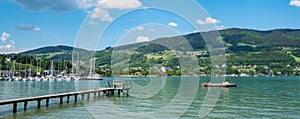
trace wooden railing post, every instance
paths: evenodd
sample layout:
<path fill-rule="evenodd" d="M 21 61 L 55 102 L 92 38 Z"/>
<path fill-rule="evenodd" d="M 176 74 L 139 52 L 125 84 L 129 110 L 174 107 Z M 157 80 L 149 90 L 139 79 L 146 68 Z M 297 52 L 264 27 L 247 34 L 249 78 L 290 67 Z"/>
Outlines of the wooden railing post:
<path fill-rule="evenodd" d="M 39 99 L 36 101 L 38 102 L 37 106 L 38 110 L 41 106 L 41 100 Z"/>
<path fill-rule="evenodd" d="M 49 107 L 49 98 L 47 98 L 46 101 L 46 107 Z"/>
<path fill-rule="evenodd" d="M 74 98 L 75 102 L 77 102 L 77 95 L 74 95 L 75 100 Z"/>
<path fill-rule="evenodd" d="M 13 105 L 13 113 L 16 113 L 17 111 L 17 102 L 14 102 Z"/>
<path fill-rule="evenodd" d="M 87 93 L 88 96 L 87 97 L 88 102 L 90 99 L 90 93 Z"/>
<path fill-rule="evenodd" d="M 61 96 L 60 99 L 60 104 L 63 104 L 63 96 Z"/>
<path fill-rule="evenodd" d="M 85 93 L 81 94 L 82 98 L 81 100 L 85 100 L 84 99 L 85 94 L 83 94 Z"/>
<path fill-rule="evenodd" d="M 68 94 L 67 99 L 67 103 L 69 103 L 70 96 Z"/>
<path fill-rule="evenodd" d="M 27 109 L 28 101 L 25 101 L 24 104 L 24 111 L 28 110 Z"/>

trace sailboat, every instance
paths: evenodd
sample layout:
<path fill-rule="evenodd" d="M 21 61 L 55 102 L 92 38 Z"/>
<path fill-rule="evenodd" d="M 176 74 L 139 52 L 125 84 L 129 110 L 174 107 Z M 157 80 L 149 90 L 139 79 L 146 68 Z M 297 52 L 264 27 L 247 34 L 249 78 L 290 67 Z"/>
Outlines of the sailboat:
<path fill-rule="evenodd" d="M 16 80 L 21 81 L 22 81 L 21 72 L 21 68 L 19 63 L 19 67 L 18 76 Z"/>
<path fill-rule="evenodd" d="M 29 80 L 27 76 L 28 75 L 27 72 L 27 66 L 26 68 L 27 63 L 27 59 L 26 57 L 25 70 L 25 77 L 22 78 L 23 81 L 28 81 Z"/>
<path fill-rule="evenodd" d="M 89 80 L 103 80 L 100 76 L 94 73 L 95 69 L 94 63 L 92 58 L 90 61 L 90 65 L 88 66 L 90 66 L 89 71 L 89 75 L 84 79 Z"/>
<path fill-rule="evenodd" d="M 10 71 L 10 76 L 9 81 L 14 81 L 16 79 L 14 75 L 15 65 L 15 60 L 12 65 L 12 67 Z"/>
<path fill-rule="evenodd" d="M 72 68 L 72 75 L 74 76 L 70 76 L 75 80 L 80 80 L 79 71 L 78 73 L 79 69 L 79 52 L 77 56 L 76 69 L 76 73 L 77 74 L 73 75 L 73 69 L 75 68 Z"/>
<path fill-rule="evenodd" d="M 53 65 L 53 61 L 51 61 L 51 74 L 47 77 L 49 81 L 53 81 L 57 78 L 54 76 Z"/>
<path fill-rule="evenodd" d="M 41 80 L 40 75 L 39 68 L 39 64 L 38 60 L 40 59 L 37 59 L 37 67 L 36 76 L 33 78 L 37 81 L 40 81 Z"/>

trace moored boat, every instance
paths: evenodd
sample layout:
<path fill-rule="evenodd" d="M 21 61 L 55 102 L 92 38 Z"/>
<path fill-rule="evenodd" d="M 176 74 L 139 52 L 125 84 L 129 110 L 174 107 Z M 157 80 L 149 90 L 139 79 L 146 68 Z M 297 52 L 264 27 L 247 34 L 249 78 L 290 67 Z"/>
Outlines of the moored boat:
<path fill-rule="evenodd" d="M 228 82 L 224 82 L 222 83 L 202 83 L 202 86 L 205 87 L 235 87 L 238 85 L 236 84 L 232 84 Z"/>

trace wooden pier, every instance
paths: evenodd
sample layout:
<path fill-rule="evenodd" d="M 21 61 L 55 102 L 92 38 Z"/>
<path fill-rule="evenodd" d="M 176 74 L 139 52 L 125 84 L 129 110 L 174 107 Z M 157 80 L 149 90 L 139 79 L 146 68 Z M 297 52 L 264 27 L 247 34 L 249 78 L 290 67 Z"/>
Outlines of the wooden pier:
<path fill-rule="evenodd" d="M 131 87 L 131 80 L 114 80 L 113 83 L 113 87 L 111 88 L 100 88 L 92 90 L 76 92 L 63 93 L 59 94 L 55 94 L 40 96 L 24 98 L 15 99 L 7 100 L 0 100 L 0 106 L 2 105 L 13 104 L 13 113 L 16 113 L 17 111 L 17 104 L 20 103 L 24 103 L 24 111 L 28 110 L 27 109 L 28 102 L 33 101 L 37 101 L 37 108 L 41 108 L 41 103 L 44 99 L 46 104 L 46 107 L 50 107 L 49 106 L 50 99 L 57 98 L 61 99 L 60 100 L 60 104 L 63 104 L 63 99 L 66 98 L 67 98 L 67 103 L 70 103 L 70 97 L 73 96 L 74 96 L 74 102 L 77 102 L 78 100 L 78 96 L 81 96 L 81 100 L 85 100 L 85 95 L 87 95 L 87 100 L 90 100 L 90 95 L 93 94 L 95 99 L 98 93 L 98 96 L 101 96 L 101 91 L 103 95 L 103 96 L 110 95 L 114 95 L 114 91 L 118 91 L 118 95 L 121 95 L 121 92 L 126 91 L 127 96 L 128 96 L 129 90 Z"/>

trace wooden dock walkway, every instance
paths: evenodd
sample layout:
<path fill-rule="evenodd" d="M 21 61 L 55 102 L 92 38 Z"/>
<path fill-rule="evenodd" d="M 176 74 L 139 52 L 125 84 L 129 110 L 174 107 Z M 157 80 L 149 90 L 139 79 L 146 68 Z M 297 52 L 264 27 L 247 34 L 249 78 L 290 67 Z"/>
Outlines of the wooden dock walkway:
<path fill-rule="evenodd" d="M 114 92 L 117 91 L 119 96 L 121 93 L 121 92 L 126 91 L 127 96 L 128 96 L 129 90 L 131 87 L 131 81 L 129 80 L 116 80 L 114 81 L 113 82 L 113 88 L 100 88 L 93 90 L 84 91 L 74 92 L 65 93 L 57 94 L 53 94 L 49 95 L 39 96 L 24 98 L 15 99 L 7 100 L 0 100 L 0 106 L 2 105 L 13 104 L 13 113 L 16 113 L 17 111 L 17 104 L 20 103 L 24 103 L 24 111 L 26 111 L 27 110 L 28 102 L 33 101 L 37 101 L 37 108 L 40 108 L 42 100 L 46 100 L 46 107 L 50 107 L 49 106 L 50 99 L 57 98 L 61 99 L 60 100 L 60 104 L 63 104 L 63 100 L 66 96 L 68 104 L 70 101 L 70 97 L 73 96 L 74 96 L 74 102 L 77 102 L 78 100 L 78 96 L 81 96 L 81 100 L 85 100 L 85 95 L 87 95 L 87 97 L 86 99 L 88 100 L 90 99 L 90 95 L 93 94 L 95 99 L 98 93 L 98 96 L 101 96 L 101 91 L 104 96 L 107 95 L 114 95 Z"/>

